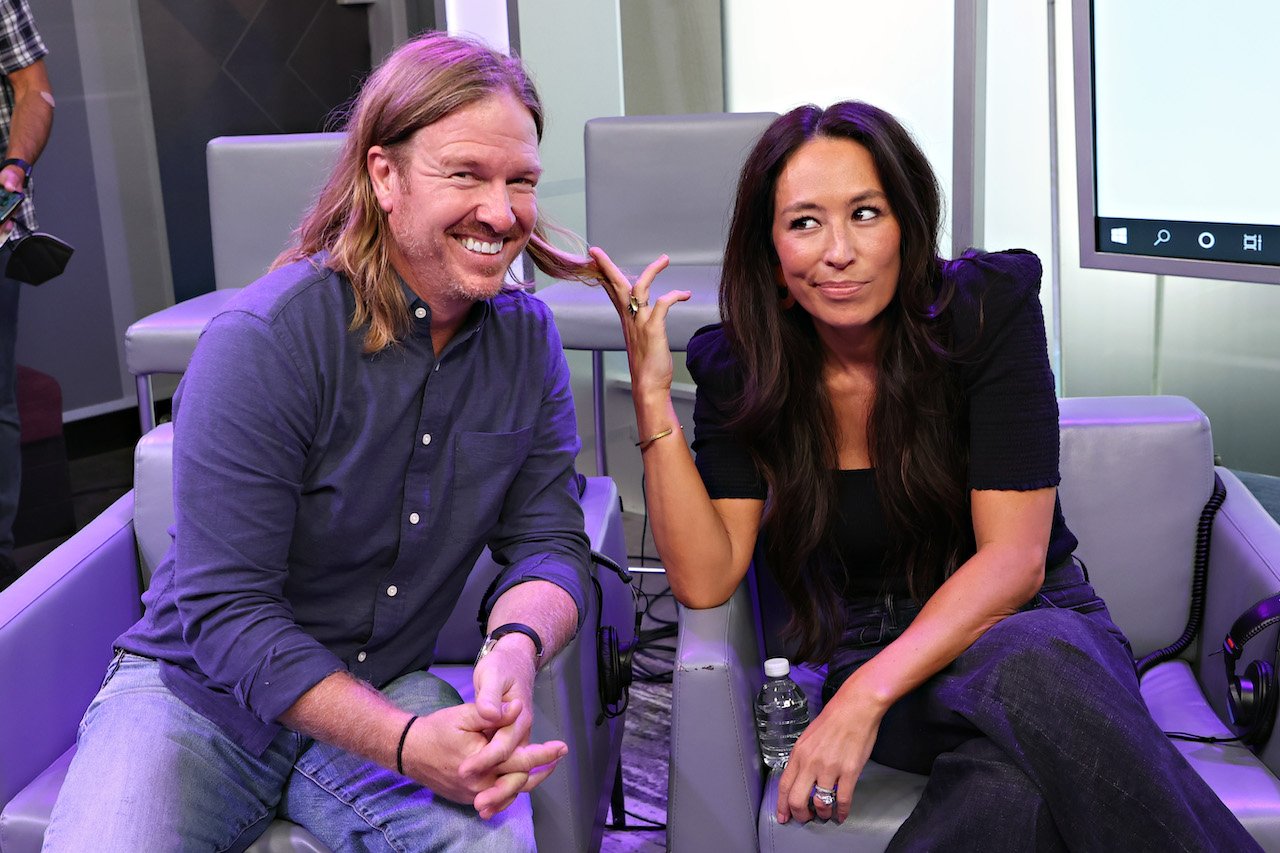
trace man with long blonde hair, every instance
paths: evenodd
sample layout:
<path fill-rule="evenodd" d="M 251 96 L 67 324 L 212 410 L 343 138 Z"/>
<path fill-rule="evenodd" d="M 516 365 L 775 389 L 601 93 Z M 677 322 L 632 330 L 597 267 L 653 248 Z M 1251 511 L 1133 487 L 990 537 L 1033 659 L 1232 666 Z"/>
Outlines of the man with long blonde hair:
<path fill-rule="evenodd" d="M 571 638 L 584 611 L 588 550 L 572 465 L 578 446 L 567 367 L 549 311 L 522 291 L 503 286 L 507 270 L 526 247 L 538 265 L 559 276 L 590 272 L 543 240 L 535 206 L 543 109 L 520 63 L 470 41 L 429 33 L 397 49 L 367 80 L 349 113 L 346 142 L 330 178 L 297 232 L 296 244 L 207 327 L 175 399 L 175 543 L 151 582 L 143 618 L 123 635 L 103 688 L 86 714 L 78 749 L 46 836 L 47 850 L 244 849 L 275 813 L 301 824 L 335 850 L 532 849 L 528 797 L 566 751 L 565 744 L 529 742 L 535 668 Z M 481 607 L 489 635 L 475 669 L 473 704 L 428 671 L 440 627 L 456 604 L 471 566 L 486 543 L 504 568 Z M 103 790 L 135 792 L 130 798 L 102 798 Z"/>

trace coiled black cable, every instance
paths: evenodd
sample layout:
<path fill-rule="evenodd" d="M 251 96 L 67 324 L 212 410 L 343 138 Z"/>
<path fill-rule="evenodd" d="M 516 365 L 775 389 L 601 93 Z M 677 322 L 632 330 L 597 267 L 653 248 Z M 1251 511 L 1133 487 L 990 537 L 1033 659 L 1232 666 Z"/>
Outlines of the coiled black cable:
<path fill-rule="evenodd" d="M 1226 497 L 1226 489 L 1219 475 L 1215 471 L 1213 493 L 1205 505 L 1199 519 L 1195 541 L 1190 610 L 1187 624 L 1182 634 L 1174 643 L 1150 653 L 1138 660 L 1136 665 L 1139 676 L 1157 664 L 1173 658 L 1187 648 L 1198 633 L 1203 621 L 1210 545 L 1214 520 Z"/>

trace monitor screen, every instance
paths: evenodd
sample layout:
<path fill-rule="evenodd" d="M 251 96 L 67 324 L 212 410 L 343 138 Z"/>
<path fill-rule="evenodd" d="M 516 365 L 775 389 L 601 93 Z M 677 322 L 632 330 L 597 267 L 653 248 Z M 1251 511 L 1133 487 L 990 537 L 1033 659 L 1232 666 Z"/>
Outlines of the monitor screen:
<path fill-rule="evenodd" d="M 1280 283 L 1280 3 L 1275 0 L 1074 0 L 1076 116 L 1081 266 L 1183 276 Z"/>

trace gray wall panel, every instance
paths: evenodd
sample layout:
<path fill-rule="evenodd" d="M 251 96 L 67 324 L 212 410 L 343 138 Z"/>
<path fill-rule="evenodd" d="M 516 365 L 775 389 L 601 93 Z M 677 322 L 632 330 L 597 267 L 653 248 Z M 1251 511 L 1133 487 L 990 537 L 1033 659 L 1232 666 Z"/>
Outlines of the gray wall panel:
<path fill-rule="evenodd" d="M 127 395 L 120 369 L 115 304 L 123 302 L 132 310 L 132 294 L 127 279 L 114 288 L 108 274 L 109 260 L 122 258 L 119 246 L 107 245 L 101 221 L 100 189 L 95 177 L 95 130 L 91 121 L 92 94 L 85 94 L 79 40 L 72 0 L 37 0 L 30 5 L 51 54 L 45 59 L 57 103 L 51 139 L 36 168 L 35 197 L 40 228 L 70 241 L 77 249 L 64 275 L 38 288 L 23 288 L 18 343 L 18 361 L 52 375 L 62 386 L 64 409 L 72 410 L 112 403 Z"/>

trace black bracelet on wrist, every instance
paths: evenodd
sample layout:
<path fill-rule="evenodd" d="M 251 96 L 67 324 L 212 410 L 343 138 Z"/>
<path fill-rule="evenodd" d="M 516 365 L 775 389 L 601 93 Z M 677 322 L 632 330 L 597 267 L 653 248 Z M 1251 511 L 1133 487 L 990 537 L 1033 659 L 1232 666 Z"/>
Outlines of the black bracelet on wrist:
<path fill-rule="evenodd" d="M 23 187 L 26 188 L 29 183 L 32 169 L 32 165 L 26 161 L 19 158 L 7 158 L 0 162 L 0 169 L 13 165 L 18 166 L 24 173 L 24 180 Z"/>
<path fill-rule="evenodd" d="M 400 737 L 396 753 L 396 769 L 399 774 L 404 775 L 403 762 L 403 751 L 410 729 L 415 722 L 419 719 L 419 715 L 413 715 L 407 722 Z"/>
<path fill-rule="evenodd" d="M 536 659 L 540 663 L 543 656 L 543 643 L 534 629 L 525 624 L 512 622 L 496 627 L 485 639 L 477 656 L 476 663 L 483 659 L 494 647 L 499 639 L 511 633 L 519 633 L 529 637 L 535 646 Z"/>

